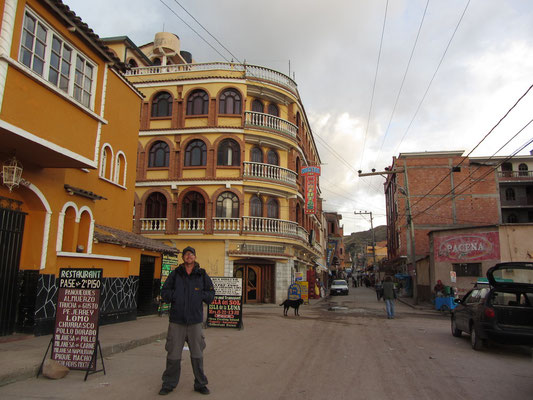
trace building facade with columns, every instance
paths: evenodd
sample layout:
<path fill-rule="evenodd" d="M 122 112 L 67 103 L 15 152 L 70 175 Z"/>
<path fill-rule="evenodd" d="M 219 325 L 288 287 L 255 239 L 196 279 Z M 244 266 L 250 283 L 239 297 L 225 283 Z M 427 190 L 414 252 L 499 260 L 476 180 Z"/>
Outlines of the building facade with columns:
<path fill-rule="evenodd" d="M 137 47 L 126 36 L 104 39 L 106 43 L 130 68 L 126 73 L 127 78 L 145 97 L 141 109 L 137 165 L 134 230 L 143 235 L 178 247 L 193 246 L 197 251 L 198 262 L 213 276 L 242 277 L 244 284 L 244 298 L 246 303 L 270 303 L 283 301 L 296 272 L 305 272 L 304 276 L 311 280 L 324 266 L 325 235 L 321 216 L 322 208 L 319 187 L 313 213 L 305 213 L 304 178 L 300 172 L 303 167 L 320 165 L 320 159 L 296 83 L 288 76 L 267 68 L 245 64 L 217 62 L 196 63 L 189 52 L 182 51 L 179 38 L 174 34 L 164 32 L 156 34 L 153 42 Z"/>

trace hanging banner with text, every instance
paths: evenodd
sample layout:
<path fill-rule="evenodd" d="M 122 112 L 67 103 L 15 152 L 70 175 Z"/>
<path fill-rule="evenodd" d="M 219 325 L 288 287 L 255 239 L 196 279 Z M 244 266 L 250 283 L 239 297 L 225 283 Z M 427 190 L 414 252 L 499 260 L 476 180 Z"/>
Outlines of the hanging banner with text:
<path fill-rule="evenodd" d="M 317 211 L 317 204 L 318 206 L 317 197 L 318 178 L 320 175 L 320 166 L 310 166 L 308 167 L 303 167 L 301 171 L 302 174 L 305 178 L 305 201 L 304 208 L 305 214 L 315 214 Z"/>
<path fill-rule="evenodd" d="M 86 370 L 96 370 L 96 357 L 93 358 L 93 364 L 89 365 L 96 348 L 98 336 L 100 299 L 100 291 L 102 283 L 102 269 L 69 269 L 61 268 L 59 274 L 59 284 L 52 352 L 52 359 L 71 369 Z"/>
<path fill-rule="evenodd" d="M 172 271 L 174 269 L 178 266 L 179 260 L 177 256 L 173 255 L 163 254 L 162 263 L 160 289 L 161 290 L 166 280 Z M 160 302 L 158 310 L 160 314 L 164 312 L 168 312 L 170 309 L 170 303 Z"/>
<path fill-rule="evenodd" d="M 211 277 L 215 291 L 215 297 L 212 303 L 208 307 L 208 313 L 206 323 L 208 327 L 240 328 L 242 324 L 242 311 L 243 297 L 242 278 L 222 277 Z"/>

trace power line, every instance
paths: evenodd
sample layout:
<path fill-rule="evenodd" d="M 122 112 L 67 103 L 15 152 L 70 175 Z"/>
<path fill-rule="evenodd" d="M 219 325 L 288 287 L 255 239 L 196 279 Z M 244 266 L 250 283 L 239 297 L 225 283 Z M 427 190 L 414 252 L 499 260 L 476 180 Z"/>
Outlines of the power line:
<path fill-rule="evenodd" d="M 532 84 L 526 91 L 493 127 L 489 131 L 468 154 L 464 156 L 456 167 L 459 167 L 472 153 L 500 124 L 510 113 L 518 104 L 528 93 L 533 87 Z M 419 199 L 412 205 L 413 207 L 421 201 L 428 195 L 431 193 L 451 175 L 453 168 L 434 186 L 433 186 L 429 192 L 421 198 Z M 491 158 L 507 145 L 509 143 L 531 123 L 531 121 L 521 129 L 509 140 L 492 155 Z"/>
<path fill-rule="evenodd" d="M 448 43 L 442 56 L 432 77 L 429 83 L 423 96 L 420 101 L 414 114 L 407 128 L 394 152 L 395 155 L 398 151 L 398 150 L 410 129 L 425 99 L 436 76 L 452 42 L 466 12 L 471 0 L 468 1 L 458 22 Z"/>
<path fill-rule="evenodd" d="M 509 156 L 502 160 L 494 167 L 490 169 L 486 172 L 480 177 L 476 180 L 472 182 L 463 189 L 455 194 L 455 197 L 464 193 L 469 189 L 476 185 L 484 178 L 496 170 L 500 166 L 511 159 L 519 152 L 528 146 L 533 143 L 533 139 L 530 139 L 516 150 Z M 424 213 L 431 208 L 432 208 L 440 202 L 446 199 L 451 199 L 445 196 L 447 196 L 453 192 L 449 190 L 449 192 L 442 196 L 435 202 L 423 210 L 418 212 L 412 216 L 413 220 L 415 217 Z M 533 122 L 532 118 L 522 129 L 524 129 Z M 460 184 L 464 182 L 468 178 L 467 176 L 454 190 L 458 188 Z M 469 177 L 472 175 L 470 173 Z"/>
<path fill-rule="evenodd" d="M 391 115 L 382 141 L 381 146 L 376 157 L 374 164 L 376 164 L 381 154 L 382 149 L 390 129 L 391 123 L 396 110 L 397 105 L 406 79 L 413 56 L 417 45 L 420 34 L 425 18 L 429 4 L 430 0 L 427 0 L 423 15 L 419 26 L 415 41 L 413 45 L 409 59 L 405 70 L 399 90 L 397 95 L 395 101 Z"/>
<path fill-rule="evenodd" d="M 162 0 L 158 0 L 167 8 L 179 19 L 188 27 L 195 33 L 209 46 L 226 61 L 231 62 L 213 46 L 199 33 L 190 25 L 182 18 L 171 8 Z"/>
<path fill-rule="evenodd" d="M 383 42 L 387 16 L 388 6 L 389 1 L 387 0 L 385 10 L 383 23 L 381 36 L 378 55 L 374 79 L 372 92 L 371 99 L 367 121 L 362 150 L 361 157 L 360 168 L 362 168 L 364 157 L 367 136 L 369 127 L 370 119 L 372 111 L 376 85 L 379 68 Z"/>

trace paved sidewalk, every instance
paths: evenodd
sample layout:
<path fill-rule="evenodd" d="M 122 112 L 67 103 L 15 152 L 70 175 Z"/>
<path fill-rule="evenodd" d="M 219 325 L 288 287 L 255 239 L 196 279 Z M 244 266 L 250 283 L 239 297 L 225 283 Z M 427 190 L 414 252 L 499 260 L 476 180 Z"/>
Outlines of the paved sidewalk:
<path fill-rule="evenodd" d="M 0 338 L 0 386 L 31 377 L 36 375 L 52 336 L 50 335 L 36 337 L 32 335 L 20 334 L 16 334 Z M 151 343 L 159 339 L 165 339 L 168 326 L 168 316 L 151 315 L 137 318 L 137 320 L 100 326 L 99 331 L 99 338 L 102 348 L 103 356 L 107 357 L 113 354 L 123 352 L 136 347 Z M 279 312 L 280 307 L 276 304 L 261 304 L 259 305 L 244 305 L 244 310 L 264 312 Z M 310 299 L 310 307 L 318 306 L 325 299 Z M 51 348 L 46 356 L 50 359 Z"/>

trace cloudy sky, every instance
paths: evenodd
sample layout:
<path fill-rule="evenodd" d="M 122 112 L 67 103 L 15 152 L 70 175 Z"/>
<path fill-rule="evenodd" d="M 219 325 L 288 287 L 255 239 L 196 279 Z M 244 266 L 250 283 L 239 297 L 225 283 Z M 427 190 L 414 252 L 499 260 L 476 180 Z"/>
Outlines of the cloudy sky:
<path fill-rule="evenodd" d="M 191 52 L 197 62 L 236 60 L 272 68 L 295 77 L 321 155 L 323 173 L 320 182 L 326 211 L 342 212 L 345 233 L 370 229 L 369 218 L 354 215 L 354 211 L 373 211 L 375 226 L 385 224 L 385 205 L 382 176 L 359 178 L 356 171 L 384 170 L 400 152 L 459 150 L 469 153 L 533 83 L 533 2 L 528 0 L 268 0 L 62 0 L 101 37 L 126 35 L 138 45 L 151 42 L 156 32 L 165 30 L 180 36 L 182 49 Z M 491 156 L 533 117 L 533 89 L 471 156 Z M 497 154 L 505 156 L 512 153 L 533 137 L 533 127 L 528 127 Z M 234 55 L 229 54 L 185 12 L 184 8 Z M 222 55 L 212 48 L 186 24 L 191 26 Z M 529 145 L 519 154 L 528 154 L 533 145 Z"/>

